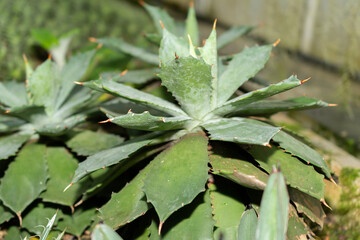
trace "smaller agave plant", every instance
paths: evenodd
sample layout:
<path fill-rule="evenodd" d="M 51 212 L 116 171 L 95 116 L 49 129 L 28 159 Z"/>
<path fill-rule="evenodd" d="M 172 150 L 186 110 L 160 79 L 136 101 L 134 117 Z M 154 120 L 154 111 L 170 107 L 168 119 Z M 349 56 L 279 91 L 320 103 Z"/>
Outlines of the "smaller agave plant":
<path fill-rule="evenodd" d="M 268 229 L 276 227 L 278 210 L 285 214 L 282 236 L 276 239 L 290 239 L 311 237 L 312 232 L 311 227 L 315 225 L 322 228 L 324 214 L 322 203 L 324 204 L 324 177 L 332 181 L 329 168 L 319 154 L 296 137 L 284 130 L 254 116 L 267 116 L 281 111 L 305 109 L 330 106 L 322 101 L 301 97 L 281 101 L 264 99 L 299 86 L 308 80 L 300 80 L 294 75 L 276 84 L 237 96 L 235 92 L 243 83 L 251 78 L 264 67 L 277 43 L 263 46 L 247 47 L 241 52 L 233 55 L 229 62 L 222 62 L 217 53 L 216 20 L 213 29 L 203 47 L 194 47 L 190 33 L 187 41 L 171 32 L 162 23 L 162 38 L 159 51 L 160 65 L 159 77 L 163 86 L 170 92 L 178 104 L 163 99 L 109 79 L 101 79 L 82 83 L 82 85 L 123 98 L 149 108 L 143 113 L 131 109 L 124 115 L 105 110 L 109 118 L 102 123 L 110 122 L 126 128 L 153 132 L 154 136 L 146 135 L 141 139 L 134 139 L 126 145 L 99 152 L 80 163 L 71 185 L 92 171 L 118 163 L 122 163 L 127 159 L 122 172 L 139 161 L 127 157 L 136 151 L 147 153 L 149 145 L 162 144 L 164 150 L 159 154 L 134 178 L 118 192 L 113 194 L 109 202 L 100 208 L 101 217 L 105 223 L 115 229 L 128 224 L 127 231 L 132 228 L 139 230 L 138 222 L 132 226 L 131 222 L 142 215 L 144 234 L 154 239 L 236 239 L 237 234 L 246 234 L 238 231 L 239 222 L 248 210 L 268 217 L 275 224 L 268 224 Z M 268 179 L 274 165 L 279 165 L 286 180 L 285 194 L 291 196 L 275 200 L 272 206 L 284 206 L 286 210 L 280 210 L 267 205 L 260 207 L 261 194 L 268 184 L 274 185 L 273 181 Z M 260 231 L 266 231 L 266 221 L 260 219 Z M 263 235 L 259 235 L 256 239 L 275 239 L 258 237 Z M 276 201 L 283 201 L 277 205 Z"/>
<path fill-rule="evenodd" d="M 95 110 L 99 93 L 82 88 L 73 83 L 82 79 L 96 50 L 90 50 L 71 57 L 67 63 L 60 69 L 50 58 L 33 70 L 25 59 L 27 73 L 26 85 L 12 81 L 8 81 L 0 84 L 0 164 L 1 183 L 0 188 L 0 225 L 17 215 L 21 225 L 31 233 L 38 233 L 39 229 L 34 226 L 35 218 L 47 219 L 50 210 L 44 206 L 44 202 L 49 202 L 73 208 L 74 203 L 82 193 L 78 188 L 63 195 L 62 189 L 68 184 L 79 161 L 70 154 L 65 147 L 65 141 L 63 136 L 80 123 L 84 122 L 87 116 Z M 26 208 L 25 219 L 23 213 Z M 36 199 L 42 199 L 41 203 Z M 36 200 L 36 204 L 30 206 Z M 65 186 L 61 185 L 65 182 Z"/>

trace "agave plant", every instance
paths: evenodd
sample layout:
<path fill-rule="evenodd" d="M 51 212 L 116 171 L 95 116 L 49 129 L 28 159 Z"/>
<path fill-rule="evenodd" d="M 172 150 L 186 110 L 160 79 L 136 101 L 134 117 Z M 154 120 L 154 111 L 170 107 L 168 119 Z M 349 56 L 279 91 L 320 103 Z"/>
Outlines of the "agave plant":
<path fill-rule="evenodd" d="M 102 123 L 110 122 L 126 128 L 154 132 L 140 139 L 135 139 L 124 145 L 97 153 L 80 163 L 70 186 L 92 171 L 116 164 L 121 174 L 140 160 L 127 157 L 135 152 L 144 153 L 153 150 L 149 145 L 160 144 L 164 150 L 159 154 L 123 188 L 118 192 L 113 194 L 109 202 L 100 208 L 101 217 L 105 223 L 114 228 L 118 228 L 128 224 L 126 231 L 134 227 L 139 231 L 138 223 L 142 221 L 143 235 L 156 239 L 236 239 L 240 219 L 246 208 L 261 214 L 270 213 L 273 223 L 260 231 L 276 231 L 277 227 L 276 209 L 268 206 L 259 208 L 262 192 L 270 182 L 269 177 L 273 165 L 279 165 L 285 178 L 290 200 L 284 197 L 281 204 L 286 206 L 285 217 L 289 219 L 282 221 L 289 239 L 302 238 L 311 235 L 311 225 L 322 226 L 324 214 L 322 207 L 324 200 L 324 177 L 332 181 L 329 168 L 317 152 L 281 127 L 276 127 L 259 116 L 273 114 L 280 111 L 297 110 L 330 106 L 322 101 L 301 97 L 281 101 L 264 99 L 299 86 L 308 80 L 300 80 L 294 75 L 278 83 L 237 96 L 236 91 L 241 85 L 262 69 L 269 58 L 272 50 L 278 43 L 263 46 L 247 47 L 241 52 L 233 55 L 228 64 L 222 64 L 218 57 L 215 21 L 213 29 L 203 47 L 194 47 L 189 33 L 189 42 L 175 35 L 163 24 L 159 56 L 161 69 L 158 75 L 162 84 L 173 96 L 177 104 L 144 92 L 110 79 L 103 78 L 81 84 L 85 86 L 123 98 L 148 108 L 148 111 L 139 112 L 131 108 L 126 115 L 103 109 L 109 118 Z M 133 226 L 129 223 L 145 214 Z M 187 29 L 196 29 L 193 21 Z M 261 233 L 256 239 L 265 239 Z"/>
<path fill-rule="evenodd" d="M 152 67 L 126 71 L 126 74 L 121 74 L 121 72 L 105 72 L 102 74 L 102 78 L 107 79 L 111 79 L 118 82 L 131 82 L 137 84 L 141 84 L 155 78 L 154 73 L 158 72 L 159 59 L 158 54 L 154 52 L 152 48 L 147 49 L 135 46 L 118 38 L 90 38 L 91 41 L 96 42 L 116 51 L 130 55 L 142 61 Z M 188 10 L 188 14 L 185 23 L 176 21 L 163 9 L 148 4 L 142 1 L 138 1 L 146 10 L 152 19 L 158 33 L 150 33 L 144 34 L 145 38 L 159 47 L 163 32 L 160 23 L 170 32 L 178 37 L 184 37 L 186 40 L 188 35 L 190 35 L 192 40 L 195 45 L 199 45 L 200 39 L 193 1 L 191 2 Z M 217 49 L 220 49 L 226 46 L 238 38 L 245 35 L 250 32 L 256 27 L 253 26 L 236 26 L 221 34 L 217 41 Z"/>
<path fill-rule="evenodd" d="M 72 81 L 80 81 L 87 70 L 89 64 L 95 53 L 95 49 L 72 56 L 67 63 L 61 68 L 54 62 L 49 59 L 33 70 L 26 60 L 27 77 L 26 86 L 16 82 L 9 82 L 0 83 L 0 135 L 0 174 L 1 178 L 0 193 L 0 220 L 1 228 L 22 225 L 22 232 L 27 231 L 33 234 L 41 234 L 41 229 L 36 225 L 45 225 L 46 218 L 50 218 L 58 207 L 61 218 L 59 224 L 67 228 L 67 232 L 79 236 L 91 222 L 95 212 L 94 208 L 89 210 L 79 209 L 73 215 L 68 214 L 81 195 L 90 187 L 92 182 L 89 178 L 67 193 L 63 193 L 63 189 L 72 177 L 79 161 L 76 156 L 71 155 L 65 147 L 67 136 L 75 126 L 85 121 L 87 116 L 97 110 L 99 93 L 78 86 Z M 81 131 L 81 134 L 86 134 L 91 137 L 106 139 L 108 145 L 122 143 L 122 138 L 88 131 Z M 72 140 L 67 143 L 74 151 L 78 149 Z M 9 224 L 1 225 L 5 222 L 10 220 L 18 215 L 19 223 L 13 219 Z M 98 147 L 90 146 L 94 152 Z M 81 226 L 73 222 L 82 221 Z M 77 216 L 78 220 L 74 221 L 73 216 Z M 84 226 L 84 216 L 87 218 Z M 72 222 L 72 227 L 68 227 Z"/>

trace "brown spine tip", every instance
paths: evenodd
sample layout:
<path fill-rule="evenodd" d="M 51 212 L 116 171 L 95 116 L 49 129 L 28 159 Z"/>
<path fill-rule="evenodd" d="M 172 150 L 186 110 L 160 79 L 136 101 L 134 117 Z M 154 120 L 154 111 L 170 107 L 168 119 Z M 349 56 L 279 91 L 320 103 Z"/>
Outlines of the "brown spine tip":
<path fill-rule="evenodd" d="M 81 200 L 77 202 L 74 206 L 75 207 L 77 207 L 83 203 L 83 202 L 82 198 Z"/>
<path fill-rule="evenodd" d="M 187 35 L 188 37 L 190 47 L 192 44 L 193 46 L 190 34 Z"/>
<path fill-rule="evenodd" d="M 142 0 L 138 0 L 138 3 L 142 6 L 146 5 L 144 4 L 146 3 Z"/>
<path fill-rule="evenodd" d="M 102 43 L 99 43 L 96 47 L 97 50 L 101 48 L 103 45 Z"/>
<path fill-rule="evenodd" d="M 158 235 L 161 235 L 161 232 L 164 222 L 160 222 L 159 225 L 158 231 Z"/>
<path fill-rule="evenodd" d="M 22 225 L 22 221 L 21 212 L 20 212 L 16 213 L 16 214 L 19 220 L 20 228 Z"/>
<path fill-rule="evenodd" d="M 10 110 L 7 110 L 4 112 L 5 114 L 10 113 Z"/>
<path fill-rule="evenodd" d="M 111 118 L 108 119 L 103 121 L 97 122 L 100 123 L 107 123 L 112 121 L 114 119 L 109 119 Z"/>
<path fill-rule="evenodd" d="M 213 25 L 213 30 L 217 29 L 216 28 L 217 18 L 216 18 Z"/>
<path fill-rule="evenodd" d="M 132 109 L 129 109 L 127 113 L 128 113 L 128 114 L 132 112 Z"/>
<path fill-rule="evenodd" d="M 28 60 L 25 54 L 21 55 L 23 56 L 23 59 L 26 65 L 28 64 Z"/>
<path fill-rule="evenodd" d="M 164 29 L 165 28 L 161 20 L 159 20 L 159 22 L 162 28 Z"/>
<path fill-rule="evenodd" d="M 280 42 L 280 37 L 273 45 L 273 47 L 276 47 Z"/>
<path fill-rule="evenodd" d="M 324 205 L 331 210 L 333 209 L 328 205 L 324 199 L 320 199 L 320 202 Z"/>
<path fill-rule="evenodd" d="M 194 7 L 194 2 L 195 1 L 191 0 L 189 4 L 189 6 L 190 8 Z"/>
<path fill-rule="evenodd" d="M 330 177 L 330 181 L 334 183 L 336 186 L 337 184 L 332 177 Z"/>
<path fill-rule="evenodd" d="M 126 69 L 120 73 L 120 76 L 124 76 L 128 71 L 128 69 Z"/>
<path fill-rule="evenodd" d="M 51 51 L 48 56 L 48 59 L 51 60 Z"/>
<path fill-rule="evenodd" d="M 264 143 L 263 146 L 271 148 L 272 146 L 268 143 Z"/>
<path fill-rule="evenodd" d="M 89 41 L 91 42 L 95 42 L 93 43 L 97 42 L 97 39 L 93 37 L 89 37 Z"/>
<path fill-rule="evenodd" d="M 257 27 L 262 27 L 266 24 L 263 22 L 262 22 L 258 24 Z"/>
<path fill-rule="evenodd" d="M 308 78 L 301 81 L 300 80 L 300 84 L 302 84 L 310 80 L 312 78 L 310 77 Z"/>
<path fill-rule="evenodd" d="M 62 191 L 64 192 L 68 190 L 73 184 L 73 182 L 72 182 Z"/>
<path fill-rule="evenodd" d="M 329 107 L 334 107 L 338 106 L 338 104 L 328 104 Z"/>
<path fill-rule="evenodd" d="M 179 57 L 176 53 L 175 51 L 175 58 L 178 59 L 179 59 Z"/>
<path fill-rule="evenodd" d="M 81 82 L 74 81 L 72 82 L 78 85 L 85 85 L 83 84 L 85 83 Z"/>

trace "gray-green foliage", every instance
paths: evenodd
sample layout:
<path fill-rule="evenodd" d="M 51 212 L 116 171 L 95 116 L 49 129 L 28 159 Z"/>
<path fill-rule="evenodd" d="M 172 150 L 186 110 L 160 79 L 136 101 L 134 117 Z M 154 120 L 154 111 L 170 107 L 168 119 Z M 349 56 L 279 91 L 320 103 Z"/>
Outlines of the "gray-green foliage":
<path fill-rule="evenodd" d="M 138 225 L 129 223 L 138 218 L 146 222 L 141 229 L 151 239 L 236 239 L 240 236 L 239 229 L 248 229 L 250 236 L 255 239 L 295 239 L 311 232 L 310 226 L 303 222 L 322 225 L 323 211 L 321 207 L 314 212 L 304 210 L 305 199 L 312 199 L 319 207 L 324 200 L 324 177 L 332 181 L 329 168 L 318 153 L 286 131 L 267 122 L 249 117 L 267 115 L 288 110 L 299 110 L 317 107 L 325 107 L 329 104 L 314 99 L 297 98 L 280 101 L 266 100 L 267 98 L 299 86 L 305 82 L 294 75 L 276 84 L 246 93 L 238 96 L 235 92 L 242 84 L 261 70 L 268 60 L 274 45 L 247 47 L 241 52 L 234 54 L 231 61 L 219 71 L 221 62 L 217 52 L 218 45 L 215 25 L 203 47 L 195 47 L 192 41 L 185 38 L 183 33 L 179 34 L 174 22 L 163 10 L 145 5 L 155 21 L 161 20 L 164 28 L 158 28 L 161 39 L 159 53 L 160 71 L 158 75 L 163 86 L 172 94 L 174 101 L 170 102 L 121 83 L 116 79 L 102 78 L 82 84 L 96 90 L 124 98 L 146 107 L 149 111 L 141 112 L 131 110 L 126 114 L 117 114 L 110 110 L 103 109 L 109 119 L 105 121 L 136 130 L 154 131 L 157 135 L 149 144 L 169 142 L 159 154 L 131 181 L 122 190 L 113 194 L 111 200 L 100 209 L 101 216 L 104 222 L 115 228 L 128 224 L 127 231 Z M 108 164 L 107 159 L 103 159 L 103 155 L 117 148 L 113 148 L 91 156 L 80 165 L 73 180 L 72 185 L 88 173 Z M 254 211 L 249 221 L 245 208 L 251 204 L 256 212 L 261 215 L 256 231 L 248 226 L 247 221 L 255 222 Z M 195 20 L 188 18 L 185 33 L 196 36 Z M 98 41 L 106 45 L 115 39 L 102 39 Z M 138 162 L 130 159 L 125 166 L 128 168 Z M 120 155 L 110 163 L 122 162 L 124 158 Z M 281 173 L 277 170 L 270 175 L 274 166 L 280 165 Z M 212 219 L 205 216 L 212 207 Z M 148 148 L 141 146 L 140 152 L 146 152 Z M 266 108 L 262 114 L 260 107 L 262 103 Z M 295 204 L 296 210 L 290 205 L 290 200 Z M 151 114 L 152 110 L 157 110 L 157 114 Z M 159 134 L 164 136 L 159 142 Z M 260 192 L 265 189 L 262 197 Z M 223 42 L 229 42 L 228 37 Z"/>

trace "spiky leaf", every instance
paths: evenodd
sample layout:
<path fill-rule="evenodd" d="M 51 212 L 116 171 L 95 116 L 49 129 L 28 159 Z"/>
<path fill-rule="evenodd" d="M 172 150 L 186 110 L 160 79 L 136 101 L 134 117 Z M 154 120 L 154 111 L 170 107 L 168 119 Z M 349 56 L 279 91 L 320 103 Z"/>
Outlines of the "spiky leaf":
<path fill-rule="evenodd" d="M 131 70 L 127 71 L 126 73 L 122 72 L 114 72 L 102 73 L 101 76 L 104 79 L 111 79 L 114 81 L 121 83 L 127 83 L 142 84 L 152 79 L 156 78 L 155 74 L 159 72 L 159 68 L 147 68 L 149 69 Z"/>
<path fill-rule="evenodd" d="M 280 128 L 274 127 L 264 126 L 255 122 L 250 123 L 241 118 L 219 118 L 221 119 L 210 120 L 201 125 L 210 133 L 210 139 L 215 140 L 227 141 L 232 142 L 242 143 L 263 145 L 267 145 L 271 139 L 275 134 L 279 132 Z"/>
<path fill-rule="evenodd" d="M 224 157 L 220 155 L 216 154 L 212 154 L 210 157 L 210 161 L 212 168 L 212 173 L 224 177 L 233 181 L 243 186 L 255 189 L 261 190 L 265 189 L 267 180 L 268 180 L 268 175 L 248 161 L 239 159 L 240 158 L 234 158 Z"/>
<path fill-rule="evenodd" d="M 6 82 L 4 83 L 0 82 L 0 103 L 4 104 L 10 107 L 15 107 L 27 105 L 26 91 L 23 85 L 15 82 Z M 25 98 L 23 97 L 25 94 Z"/>
<path fill-rule="evenodd" d="M 146 203 L 145 199 L 145 195 L 142 189 L 146 175 L 150 170 L 154 162 L 152 162 L 144 169 L 129 183 L 124 187 L 117 193 L 113 193 L 110 200 L 99 210 L 105 223 L 113 228 L 117 228 L 135 219 L 143 214 L 148 210 L 150 206 Z"/>
<path fill-rule="evenodd" d="M 159 34 L 163 33 L 162 32 L 162 27 L 159 22 L 161 21 L 165 28 L 168 29 L 171 33 L 175 34 L 176 32 L 176 25 L 174 21 L 170 15 L 164 10 L 158 7 L 152 6 L 143 2 L 142 2 L 144 7 L 150 15 L 152 17 L 154 24 L 157 29 Z"/>
<path fill-rule="evenodd" d="M 254 29 L 256 28 L 253 26 L 236 26 L 234 27 L 233 27 L 221 34 L 217 41 L 217 49 L 222 49 L 220 48 L 224 47 L 233 41 L 242 36 L 245 35 Z"/>
<path fill-rule="evenodd" d="M 288 227 L 287 231 L 287 235 L 288 239 L 307 240 L 307 235 L 310 233 L 309 228 L 306 224 L 303 219 L 299 217 L 296 210 L 293 205 L 289 204 L 290 211 L 289 212 Z"/>
<path fill-rule="evenodd" d="M 181 57 L 185 57 L 189 56 L 189 48 L 187 42 L 182 38 L 175 35 L 171 33 L 165 28 L 164 30 L 163 28 L 163 35 L 162 40 L 160 44 L 159 55 L 160 63 L 166 64 L 170 61 L 176 58 L 176 56 Z"/>
<path fill-rule="evenodd" d="M 174 104 L 155 96 L 141 91 L 131 87 L 113 81 L 105 80 L 98 80 L 89 82 L 85 82 L 84 85 L 97 90 L 108 92 L 116 96 L 119 96 L 130 100 L 153 108 L 169 114 L 175 116 L 186 115 L 179 107 Z"/>
<path fill-rule="evenodd" d="M 75 152 L 79 155 L 89 156 L 94 154 L 100 151 L 112 148 L 122 143 L 123 142 L 123 138 L 119 136 L 102 132 L 95 132 L 87 130 L 78 134 L 70 140 L 65 143 L 71 150 Z"/>
<path fill-rule="evenodd" d="M 0 138 L 0 160 L 6 159 L 10 157 L 11 156 L 15 155 L 18 150 L 31 136 L 32 135 L 17 133 L 19 134 L 15 134 L 6 136 Z"/>
<path fill-rule="evenodd" d="M 34 200 L 38 197 L 41 192 L 46 189 L 47 171 L 47 166 L 45 157 L 46 155 L 46 150 L 45 146 L 36 144 L 30 144 L 24 147 L 16 159 L 10 165 L 1 181 L 0 190 L 0 197 L 4 204 L 16 213 L 19 214 Z"/>
<path fill-rule="evenodd" d="M 250 208 L 243 213 L 241 217 L 240 222 L 238 229 L 238 231 L 237 240 L 255 240 L 256 229 L 258 221 L 257 213 L 256 212 L 254 208 Z"/>
<path fill-rule="evenodd" d="M 325 176 L 331 179 L 331 176 L 330 171 L 322 156 L 313 149 L 295 138 L 283 131 L 280 131 L 279 133 L 274 136 L 273 140 L 275 141 L 286 151 L 294 155 L 299 157 L 308 163 L 310 163 L 315 166 L 319 167 L 324 172 Z"/>
<path fill-rule="evenodd" d="M 168 220 L 165 224 L 162 232 L 161 239 L 163 240 L 182 239 L 211 240 L 213 236 L 213 228 L 215 222 L 212 217 L 212 210 L 210 200 L 209 192 L 205 192 L 200 194 L 195 198 L 193 202 L 174 213 Z M 151 234 L 152 238 L 156 234 L 156 232 Z"/>
<path fill-rule="evenodd" d="M 248 115 L 268 115 L 283 111 L 304 110 L 310 109 L 314 108 L 325 107 L 329 106 L 329 104 L 320 100 L 304 97 L 300 97 L 298 98 L 293 98 L 285 100 L 266 100 L 253 103 L 239 108 L 235 110 L 231 115 L 239 115 L 243 116 Z"/>
<path fill-rule="evenodd" d="M 122 238 L 110 227 L 104 224 L 98 224 L 94 229 L 93 234 L 92 232 L 91 239 L 94 240 L 122 240 Z"/>
<path fill-rule="evenodd" d="M 276 84 L 271 85 L 267 87 L 263 88 L 247 93 L 235 98 L 228 101 L 221 106 L 217 108 L 213 111 L 215 114 L 223 116 L 223 115 L 230 114 L 237 109 L 246 105 L 259 101 L 263 99 L 274 95 L 288 90 L 298 86 L 303 83 L 294 75 L 287 79 L 280 82 Z M 221 94 L 221 89 L 219 89 L 219 90 Z M 222 94 L 219 95 L 223 96 Z"/>
<path fill-rule="evenodd" d="M 28 212 L 24 217 L 22 223 L 22 227 L 26 229 L 30 232 L 39 235 L 43 232 L 44 228 L 47 224 L 49 218 L 50 220 L 57 211 L 58 210 L 55 208 L 49 207 L 45 207 L 43 203 L 39 203 Z M 53 223 L 56 224 L 58 219 Z"/>
<path fill-rule="evenodd" d="M 96 39 L 96 42 L 102 44 L 107 47 L 127 54 L 134 57 L 142 60 L 146 62 L 151 64 L 158 65 L 159 60 L 157 55 L 153 53 L 149 52 L 143 48 L 137 47 L 128 43 L 127 43 L 121 39 L 117 38 L 99 38 L 101 39 Z"/>
<path fill-rule="evenodd" d="M 195 9 L 193 4 L 190 4 L 186 21 L 186 36 L 183 37 L 187 37 L 188 34 L 190 36 L 195 46 L 198 46 L 199 44 L 199 32 L 198 25 L 196 17 Z"/>
<path fill-rule="evenodd" d="M 128 114 L 115 117 L 110 119 L 111 122 L 126 128 L 142 130 L 149 131 L 159 131 L 168 130 L 181 129 L 185 127 L 187 123 L 189 123 L 192 119 L 188 117 L 183 116 L 171 117 L 159 117 L 151 115 L 148 111 L 140 114 L 137 114 L 130 112 Z"/>
<path fill-rule="evenodd" d="M 217 228 L 214 232 L 214 239 L 221 239 L 220 237 L 222 234 L 224 239 L 236 239 L 238 226 L 241 216 L 245 209 L 245 207 L 242 202 L 240 190 L 237 185 L 231 184 L 225 181 L 216 181 L 215 186 L 214 184 L 209 186 L 210 190 L 211 202 L 213 210 L 214 220 L 216 221 L 215 225 Z"/>
<path fill-rule="evenodd" d="M 46 191 L 39 196 L 46 202 L 50 202 L 59 204 L 67 206 L 72 206 L 86 188 L 89 187 L 89 182 L 83 180 L 82 184 L 78 184 L 74 186 L 67 191 L 63 192 L 64 188 L 68 185 L 71 180 L 78 165 L 78 161 L 71 156 L 64 148 L 60 147 L 47 147 L 46 157 L 47 163 L 49 170 L 49 179 L 46 184 Z"/>
<path fill-rule="evenodd" d="M 212 78 L 211 73 L 211 68 L 204 60 L 191 57 L 176 59 L 166 64 L 162 65 L 160 76 L 162 80 L 162 84 L 169 90 L 178 101 L 184 110 L 191 116 L 195 118 L 200 119 L 207 113 L 210 111 L 211 85 Z"/>
<path fill-rule="evenodd" d="M 289 192 L 290 198 L 295 204 L 296 208 L 298 212 L 304 214 L 312 221 L 316 223 L 322 228 L 323 224 L 323 221 L 325 217 L 325 213 L 319 200 L 293 188 L 289 188 Z"/>
<path fill-rule="evenodd" d="M 248 48 L 246 48 L 241 52 L 235 55 L 229 65 L 225 71 L 220 77 L 218 83 L 218 105 L 222 104 L 231 97 L 234 92 L 246 81 L 257 74 L 264 66 L 268 60 L 273 46 L 271 45 L 267 45 L 263 46 L 259 46 Z"/>
<path fill-rule="evenodd" d="M 123 143 L 117 147 L 101 151 L 87 158 L 85 161 L 81 162 L 75 172 L 75 174 L 72 180 L 72 183 L 76 183 L 78 181 L 83 177 L 89 173 L 105 167 L 107 167 L 117 163 L 129 157 L 133 153 L 150 143 L 153 140 L 145 137 L 140 137 Z M 151 135 L 146 137 L 153 136 Z"/>
<path fill-rule="evenodd" d="M 276 172 L 271 174 L 265 190 L 262 197 L 260 208 L 260 218 L 257 226 L 256 233 L 256 240 L 274 240 L 272 239 L 285 240 L 286 238 L 286 234 L 288 223 L 289 202 L 289 198 L 285 182 L 284 177 L 281 172 Z"/>
<path fill-rule="evenodd" d="M 62 229 L 66 229 L 66 232 L 72 234 L 76 236 L 80 236 L 84 232 L 87 227 L 89 227 L 92 222 L 97 217 L 96 214 L 96 210 L 94 209 L 90 209 L 86 210 L 78 209 L 71 215 L 62 215 L 62 219 L 60 220 L 58 224 L 58 228 Z"/>
<path fill-rule="evenodd" d="M 284 152 L 280 149 L 276 148 L 276 146 L 268 147 L 257 146 L 253 146 L 248 149 L 249 153 L 260 163 L 261 167 L 270 173 L 273 165 L 277 166 L 277 164 L 280 164 L 283 173 L 286 179 L 287 184 L 304 192 L 318 199 L 324 199 L 324 188 L 323 175 L 316 172 L 312 166 L 304 164 L 296 158 L 287 153 Z"/>
<path fill-rule="evenodd" d="M 143 189 L 149 202 L 151 202 L 159 216 L 161 224 L 174 212 L 186 204 L 190 203 L 199 193 L 205 190 L 205 186 L 208 176 L 208 154 L 207 149 L 208 139 L 201 133 L 186 135 L 170 148 L 164 151 L 155 158 L 156 162 L 144 180 L 144 185 Z"/>

